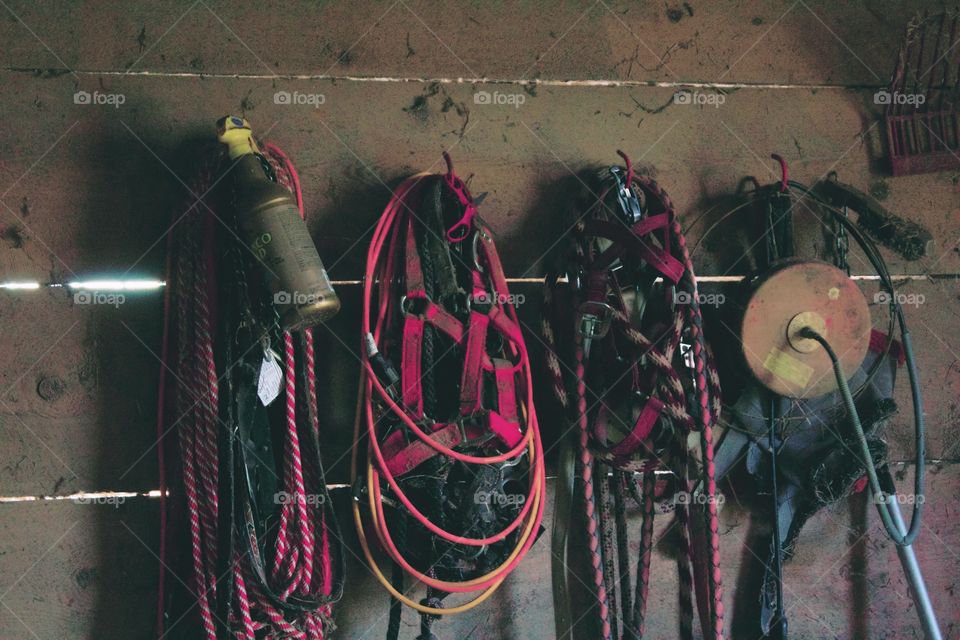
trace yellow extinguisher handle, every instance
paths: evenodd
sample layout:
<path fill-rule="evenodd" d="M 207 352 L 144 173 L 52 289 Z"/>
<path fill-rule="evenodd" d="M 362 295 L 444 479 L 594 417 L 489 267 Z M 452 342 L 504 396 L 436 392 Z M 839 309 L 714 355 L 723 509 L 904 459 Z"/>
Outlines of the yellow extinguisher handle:
<path fill-rule="evenodd" d="M 235 159 L 243 155 L 254 153 L 261 153 L 253 137 L 252 130 L 248 121 L 243 118 L 235 116 L 226 116 L 217 121 L 218 140 L 227 145 L 230 159 Z"/>

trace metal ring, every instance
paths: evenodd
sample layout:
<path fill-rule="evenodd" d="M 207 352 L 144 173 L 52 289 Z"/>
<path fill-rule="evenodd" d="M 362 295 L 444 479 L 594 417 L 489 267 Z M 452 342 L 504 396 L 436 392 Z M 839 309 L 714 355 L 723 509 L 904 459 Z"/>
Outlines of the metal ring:
<path fill-rule="evenodd" d="M 408 308 L 408 303 L 415 301 L 421 301 L 425 304 L 429 303 L 430 299 L 426 295 L 411 297 L 407 295 L 402 295 L 400 301 L 400 311 L 405 315 L 412 315 L 417 316 L 422 314 L 418 313 L 414 313 Z"/>

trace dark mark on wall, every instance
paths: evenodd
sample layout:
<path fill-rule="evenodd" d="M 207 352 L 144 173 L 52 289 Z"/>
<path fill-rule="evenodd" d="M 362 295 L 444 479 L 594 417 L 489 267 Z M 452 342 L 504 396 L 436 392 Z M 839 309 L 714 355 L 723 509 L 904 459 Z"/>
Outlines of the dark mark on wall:
<path fill-rule="evenodd" d="M 416 119 L 421 122 L 426 122 L 429 118 L 430 114 L 429 105 L 429 99 L 441 92 L 441 85 L 435 81 L 429 85 L 422 94 L 415 97 L 409 106 L 402 109 L 405 112 L 410 114 Z"/>
<path fill-rule="evenodd" d="M 80 569 L 75 572 L 74 577 L 75 581 L 81 589 L 86 589 L 98 578 L 98 570 L 94 567 Z"/>
<path fill-rule="evenodd" d="M 429 112 L 427 104 L 427 97 L 423 95 L 420 95 L 415 97 L 409 106 L 403 108 L 403 111 L 409 113 L 419 121 L 426 121 L 429 116 Z"/>
<path fill-rule="evenodd" d="M 12 67 L 8 70 L 15 72 L 28 73 L 38 78 L 47 79 L 57 78 L 72 72 L 69 69 L 57 68 Z"/>
<path fill-rule="evenodd" d="M 21 458 L 14 463 L 6 465 L 3 469 L 9 471 L 12 475 L 19 470 L 20 465 L 28 458 L 24 454 Z"/>
<path fill-rule="evenodd" d="M 251 98 L 252 91 L 250 89 L 240 102 L 240 106 L 243 113 L 245 115 L 247 111 L 251 111 L 255 109 L 255 104 Z"/>
<path fill-rule="evenodd" d="M 0 238 L 9 242 L 11 247 L 14 248 L 19 249 L 24 247 L 27 237 L 22 228 L 18 225 L 15 224 L 10 226 L 0 229 Z"/>

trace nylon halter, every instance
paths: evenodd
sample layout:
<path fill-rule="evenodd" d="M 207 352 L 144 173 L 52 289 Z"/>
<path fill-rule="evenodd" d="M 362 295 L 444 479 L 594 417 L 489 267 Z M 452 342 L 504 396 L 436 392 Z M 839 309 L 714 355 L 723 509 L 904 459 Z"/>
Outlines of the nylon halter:
<path fill-rule="evenodd" d="M 270 637 L 322 640 L 333 630 L 331 606 L 342 594 L 343 550 L 319 455 L 319 427 L 313 331 L 281 332 L 267 293 L 254 276 L 253 257 L 238 241 L 235 215 L 211 196 L 209 202 L 198 199 L 181 219 L 175 216 L 168 244 L 167 286 L 158 426 L 161 434 L 176 429 L 183 476 L 174 479 L 173 498 L 186 514 L 184 545 L 190 549 L 191 578 L 188 597 L 195 600 L 200 637 L 210 640 L 229 637 L 247 640 Z M 271 343 L 276 344 L 283 371 L 282 407 L 275 401 L 270 414 L 256 396 L 257 370 Z M 298 175 L 288 158 L 277 146 L 266 144 L 263 154 L 277 182 L 294 192 L 302 217 L 303 205 Z M 212 153 L 189 188 L 194 195 L 211 193 L 223 163 Z M 169 633 L 180 621 L 164 624 L 169 603 L 164 591 L 165 572 L 162 568 L 159 592 L 159 634 Z M 167 529 L 168 513 L 181 513 L 162 505 L 161 565 L 167 567 L 169 542 L 179 543 Z M 273 452 L 254 451 L 254 441 L 271 448 L 273 441 L 282 443 L 281 466 L 275 469 Z M 161 441 L 161 494 L 165 497 L 167 480 Z M 165 418 L 164 407 L 174 410 L 175 421 Z"/>
<path fill-rule="evenodd" d="M 674 473 L 677 494 L 705 496 L 701 522 L 692 518 L 690 501 L 675 501 L 679 528 L 680 638 L 692 638 L 694 584 L 705 636 L 723 638 L 723 609 L 712 429 L 720 408 L 719 382 L 704 340 L 696 280 L 680 224 L 669 196 L 650 178 L 635 175 L 628 156 L 618 151 L 627 166 L 610 168 L 598 192 L 578 215 L 565 267 L 546 277 L 543 331 L 548 347 L 547 362 L 556 396 L 563 407 L 572 412 L 583 512 L 586 519 L 597 627 L 600 639 L 642 638 L 644 631 L 653 540 L 654 501 L 658 490 L 655 471 L 663 466 Z M 558 636 L 570 633 L 564 562 L 566 530 L 554 529 L 554 577 Z M 640 553 L 634 589 L 631 585 L 626 505 L 631 495 L 641 509 Z M 555 526 L 564 526 L 573 497 L 572 460 L 564 464 L 562 455 Z M 703 470 L 691 466 L 686 436 L 698 432 Z M 624 298 L 624 287 L 636 290 L 636 300 Z M 663 279 L 662 290 L 655 287 L 655 278 Z M 566 274 L 569 286 L 560 284 Z"/>
<path fill-rule="evenodd" d="M 446 174 L 417 174 L 400 184 L 379 220 L 368 254 L 363 297 L 363 365 L 356 426 L 356 442 L 366 441 L 366 460 L 361 463 L 358 444 L 353 450 L 354 516 L 363 552 L 374 574 L 394 599 L 424 614 L 421 639 L 431 638 L 431 617 L 467 611 L 490 597 L 529 551 L 539 532 L 544 510 L 545 480 L 542 448 L 533 398 L 529 357 L 491 232 L 476 214 L 476 204 L 445 153 L 448 168 Z M 488 531 L 490 523 L 475 517 L 477 484 L 490 470 L 527 479 L 524 500 L 505 516 L 491 503 L 482 512 L 508 520 L 499 530 Z M 401 592 L 404 573 L 428 586 L 428 598 L 418 602 Z M 417 496 L 419 477 L 426 475 L 427 491 L 442 473 L 444 492 L 426 501 Z M 374 556 L 374 541 L 394 564 L 393 580 L 386 578 Z M 449 555 L 471 558 L 472 569 L 456 572 L 443 561 Z M 448 593 L 473 595 L 463 604 L 443 607 L 441 602 Z M 395 607 L 388 636 L 397 637 L 400 610 Z"/>

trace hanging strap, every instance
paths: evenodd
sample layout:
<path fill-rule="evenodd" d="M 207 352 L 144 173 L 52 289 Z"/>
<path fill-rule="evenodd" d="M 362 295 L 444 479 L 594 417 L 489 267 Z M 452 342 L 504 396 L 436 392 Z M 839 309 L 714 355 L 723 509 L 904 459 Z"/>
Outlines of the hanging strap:
<path fill-rule="evenodd" d="M 426 326 L 431 324 L 463 349 L 463 365 L 461 374 L 459 411 L 462 418 L 483 414 L 487 417 L 481 421 L 498 439 L 509 447 L 517 446 L 522 437 L 517 411 L 517 382 L 521 369 L 507 361 L 495 364 L 487 352 L 488 333 L 492 329 L 499 333 L 512 345 L 522 344 L 522 334 L 518 325 L 505 311 L 503 305 L 509 295 L 505 277 L 490 234 L 471 216 L 470 221 L 475 228 L 477 254 L 475 267 L 470 276 L 473 282 L 470 311 L 464 324 L 443 306 L 427 297 L 413 215 L 404 222 L 404 248 L 405 295 L 400 304 L 403 317 L 403 339 L 401 347 L 401 389 L 403 405 L 415 422 L 425 420 L 423 393 L 423 345 Z M 437 450 L 420 441 L 400 448 L 392 441 L 392 448 L 385 445 L 384 456 L 394 475 L 406 472 L 435 455 Z M 451 447 L 484 435 L 474 429 L 449 429 L 447 425 L 434 431 L 436 442 Z M 492 372 L 496 383 L 497 405 L 506 411 L 505 415 L 491 409 L 484 410 L 483 393 L 485 374 Z M 480 262 L 489 269 L 489 281 L 484 276 Z M 488 283 L 493 292 L 485 291 Z"/>
<path fill-rule="evenodd" d="M 660 400 L 651 396 L 645 403 L 638 416 L 630 433 L 609 450 L 616 458 L 625 458 L 630 456 L 638 450 L 650 435 L 656 422 L 659 418 L 664 405 Z"/>
<path fill-rule="evenodd" d="M 448 160 L 448 173 L 440 176 L 417 175 L 401 184 L 377 225 L 368 255 L 363 296 L 362 334 L 368 345 L 363 364 L 364 377 L 358 401 L 357 437 L 367 436 L 366 473 L 361 477 L 356 455 L 352 475 L 355 489 L 354 518 L 364 556 L 378 580 L 396 600 L 427 615 L 451 615 L 465 611 L 489 598 L 534 544 L 543 518 L 545 483 L 542 447 L 532 397 L 529 360 L 503 274 L 490 238 L 462 181 L 453 173 Z M 527 460 L 531 491 L 513 521 L 492 535 L 475 538 L 445 530 L 412 502 L 397 479 L 437 454 L 463 465 L 515 464 Z M 427 529 L 430 544 L 474 546 L 479 554 L 502 542 L 509 554 L 501 565 L 468 582 L 444 581 L 434 573 L 423 574 L 405 558 L 406 545 L 395 546 L 384 513 L 385 490 L 415 525 Z M 427 601 L 413 601 L 384 576 L 370 550 L 374 538 L 405 573 L 434 590 Z M 403 391 L 400 402 L 389 393 L 393 383 L 384 385 L 374 363 L 388 361 L 399 356 Z M 425 385 L 420 379 L 439 361 L 436 389 L 446 388 L 458 396 L 444 403 L 423 403 Z M 431 294 L 437 283 L 436 260 L 447 257 L 455 267 L 452 295 Z M 461 219 L 446 230 L 438 183 L 463 206 Z M 472 600 L 457 606 L 441 607 L 437 599 L 447 592 L 475 593 Z M 452 356 L 424 353 L 424 346 L 436 337 Z M 501 334 L 501 345 L 491 349 L 490 332 Z M 463 363 L 455 379 L 449 379 L 454 362 Z M 433 416 L 429 413 L 452 410 L 453 416 Z M 467 379 L 463 398 L 456 383 Z M 414 218 L 430 228 L 414 226 Z M 404 261 L 390 259 L 402 252 Z M 447 243 L 435 242 L 440 234 Z M 464 295 L 463 288 L 478 295 Z M 432 204 L 434 211 L 421 211 Z M 418 216 L 415 211 L 436 216 Z M 427 233 L 433 240 L 424 244 Z"/>
<path fill-rule="evenodd" d="M 656 276 L 662 277 L 669 302 L 671 287 L 679 286 L 695 295 L 696 283 L 681 228 L 668 197 L 655 182 L 642 176 L 633 176 L 628 160 L 625 196 L 635 189 L 644 191 L 644 216 L 637 220 L 632 202 L 621 220 L 607 213 L 618 208 L 604 205 L 613 186 L 605 186 L 597 203 L 580 219 L 574 253 L 578 263 L 567 269 L 575 299 L 579 293 L 578 315 L 574 330 L 581 340 L 575 350 L 577 414 L 586 412 L 588 385 L 595 386 L 606 370 L 617 371 L 609 389 L 593 390 L 603 400 L 588 419 L 580 418 L 581 473 L 588 490 L 594 486 L 593 473 L 606 478 L 605 464 L 617 469 L 641 470 L 648 474 L 650 495 L 642 500 L 645 510 L 652 501 L 654 459 L 641 453 L 659 433 L 655 428 L 661 416 L 672 424 L 674 436 L 667 445 L 670 457 L 686 458 L 688 430 L 700 430 L 701 445 L 705 451 L 705 488 L 711 496 L 715 490 L 710 432 L 714 417 L 712 411 L 719 398 L 719 386 L 703 342 L 699 310 L 690 305 L 673 309 L 673 319 L 655 341 L 642 334 L 624 303 L 617 277 L 621 266 L 640 266 L 642 281 L 651 284 Z M 681 638 L 692 638 L 692 596 L 694 581 L 704 635 L 717 640 L 723 637 L 723 607 L 715 506 L 696 511 L 696 523 L 678 508 L 677 515 L 683 534 L 681 575 Z M 607 424 L 616 414 L 604 405 L 616 406 L 628 394 L 644 392 L 648 394 L 631 425 L 624 425 L 625 436 L 614 444 L 607 443 Z M 622 599 L 625 638 L 642 636 L 647 581 L 641 559 L 635 600 Z M 600 572 L 597 586 L 599 618 L 605 638 L 620 637 L 616 613 L 608 597 L 617 585 L 609 583 Z M 678 373 L 673 364 L 683 336 L 692 343 L 694 371 Z M 603 548 L 597 557 L 597 538 L 589 537 L 594 573 L 610 564 Z M 558 366 L 550 366 L 561 403 L 573 407 L 566 395 L 566 382 Z M 694 378 L 698 412 L 690 410 L 684 379 Z M 588 498 L 586 506 L 591 536 L 597 532 L 596 507 Z M 675 463 L 681 487 L 692 488 L 687 465 Z M 558 336 L 551 326 L 543 331 L 552 348 L 557 348 Z M 584 354 L 589 339 L 601 341 L 595 353 Z M 642 535 L 641 546 L 650 546 L 651 535 Z M 618 376 L 620 365 L 632 369 Z M 698 544 L 689 547 L 690 534 Z"/>
<path fill-rule="evenodd" d="M 664 249 L 653 245 L 646 241 L 643 237 L 656 230 L 665 228 L 670 222 L 668 214 L 664 213 L 644 218 L 631 229 L 620 223 L 592 218 L 585 221 L 584 230 L 585 235 L 605 238 L 615 243 L 597 259 L 593 268 L 609 265 L 628 251 L 633 252 L 673 284 L 678 283 L 686 267 Z"/>

